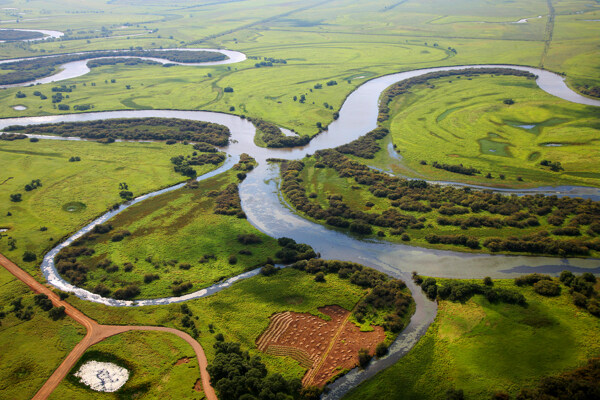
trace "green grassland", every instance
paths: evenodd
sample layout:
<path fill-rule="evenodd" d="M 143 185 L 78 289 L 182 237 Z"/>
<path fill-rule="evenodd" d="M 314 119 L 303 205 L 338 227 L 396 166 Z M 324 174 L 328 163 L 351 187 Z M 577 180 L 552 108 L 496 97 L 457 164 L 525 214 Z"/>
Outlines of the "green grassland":
<path fill-rule="evenodd" d="M 169 158 L 181 154 L 187 155 L 193 152 L 192 147 L 179 144 L 169 146 L 161 143 L 122 143 L 102 144 L 93 142 L 44 140 L 34 143 L 24 140 L 0 141 L 0 155 L 2 162 L 0 173 L 1 192 L 0 201 L 0 227 L 10 229 L 0 237 L 0 251 L 36 276 L 40 274 L 36 267 L 38 262 L 20 262 L 24 251 L 34 252 L 40 261 L 42 255 L 62 238 L 121 201 L 119 183 L 126 182 L 135 196 L 183 181 L 184 177 L 174 171 Z M 41 179 L 42 186 L 27 193 L 23 187 L 35 179 Z M 9 194 L 21 193 L 23 201 L 11 203 Z M 206 173 L 215 167 L 209 165 L 196 168 L 200 174 Z M 9 236 L 16 239 L 16 249 L 11 251 L 8 241 Z M 68 162 L 69 158 L 75 156 L 82 158 L 80 162 Z M 77 206 L 69 209 L 69 204 Z"/>
<path fill-rule="evenodd" d="M 189 344 L 173 334 L 162 332 L 137 332 L 133 331 L 123 333 L 109 338 L 89 348 L 72 370 L 70 375 L 60 383 L 49 399 L 89 399 L 91 395 L 95 399 L 147 398 L 152 399 L 204 399 L 204 394 L 193 389 L 196 381 L 200 376 L 198 364 L 193 350 Z M 79 367 L 88 360 L 113 362 L 129 370 L 129 379 L 123 387 L 116 393 L 105 393 L 93 391 L 82 383 L 72 374 L 78 371 Z M 176 365 L 177 361 L 188 357 L 189 362 Z"/>
<path fill-rule="evenodd" d="M 336 304 L 350 311 L 366 293 L 363 289 L 332 274 L 326 275 L 326 282 L 314 282 L 314 276 L 294 269 L 283 269 L 273 276 L 267 277 L 260 275 L 237 283 L 225 290 L 208 297 L 185 302 L 193 313 L 193 319 L 199 333 L 198 339 L 207 354 L 209 364 L 215 355 L 213 347 L 215 341 L 214 334 L 222 333 L 227 341 L 240 342 L 243 348 L 260 355 L 270 371 L 280 373 L 287 378 L 300 377 L 306 372 L 296 361 L 287 357 L 276 357 L 261 353 L 256 349 L 255 340 L 268 327 L 270 315 L 285 311 L 305 312 L 327 318 L 316 309 L 323 306 Z M 179 304 L 164 306 L 150 306 L 126 308 L 122 307 L 110 307 L 77 299 L 71 296 L 68 301 L 100 323 L 111 324 L 148 324 L 174 327 L 179 329 L 187 330 L 180 322 L 184 315 Z M 212 333 L 209 325 L 213 326 Z"/>
<path fill-rule="evenodd" d="M 460 226 L 442 225 L 436 219 L 443 216 L 438 209 L 433 208 L 429 212 L 402 210 L 402 214 L 412 216 L 422 221 L 426 228 L 422 229 L 405 228 L 410 241 L 403 240 L 402 236 L 393 234 L 391 228 L 373 226 L 374 233 L 381 230 L 386 234 L 380 238 L 394 242 L 424 247 L 484 253 L 490 251 L 484 247 L 472 249 L 466 247 L 440 243 L 431 245 L 425 238 L 428 234 L 433 233 L 437 235 L 465 235 L 473 237 L 479 240 L 491 237 L 521 237 L 544 230 L 551 231 L 556 228 L 547 221 L 550 214 L 543 216 L 538 216 L 539 226 L 531 226 L 520 228 L 506 225 L 499 228 L 480 226 L 482 227 L 470 227 L 464 231 Z M 317 161 L 313 157 L 303 159 L 305 166 L 298 177 L 302 180 L 302 187 L 306 189 L 306 195 L 317 194 L 310 201 L 320 205 L 323 209 L 329 208 L 331 195 L 341 195 L 344 203 L 352 210 L 381 214 L 383 212 L 390 209 L 390 199 L 378 197 L 369 191 L 368 185 L 358 185 L 352 177 L 341 177 L 333 168 L 315 168 Z M 494 216 L 486 210 L 478 213 L 467 213 L 465 217 L 476 216 Z M 588 233 L 589 237 L 583 232 L 585 238 L 594 238 L 594 234 Z M 323 220 L 311 219 L 315 222 L 325 224 Z M 560 236 L 550 235 L 549 238 L 560 239 Z M 310 218 L 306 214 L 302 213 L 303 217 Z M 598 253 L 591 251 L 594 255 Z M 569 216 L 569 220 L 574 217 Z M 568 223 L 566 219 L 565 227 Z"/>
<path fill-rule="evenodd" d="M 401 3 L 394 6 L 384 0 L 361 4 L 349 2 L 338 4 L 267 1 L 239 2 L 219 5 L 174 3 L 165 5 L 130 2 L 113 2 L 101 5 L 84 2 L 76 4 L 64 0 L 39 12 L 34 4 L 27 5 L 28 16 L 45 18 L 37 21 L 22 22 L 22 27 L 67 27 L 72 29 L 66 40 L 1 45 L 2 53 L 9 57 L 87 50 L 140 47 L 225 47 L 241 51 L 252 57 L 285 58 L 289 63 L 268 68 L 254 68 L 255 59 L 228 66 L 212 67 L 102 67 L 85 76 L 61 83 L 87 83 L 96 82 L 98 86 L 79 87 L 64 104 L 94 104 L 96 110 L 152 108 L 202 109 L 229 112 L 230 107 L 235 107 L 235 113 L 258 117 L 304 134 L 315 135 L 317 122 L 327 125 L 332 119 L 332 112 L 322 107 L 325 102 L 337 109 L 352 90 L 366 79 L 388 73 L 430 66 L 482 63 L 512 63 L 538 66 L 543 64 L 552 70 L 566 72 L 572 86 L 600 82 L 595 41 L 600 29 L 600 24 L 588 21 L 598 15 L 598 6 L 579 0 L 553 4 L 557 14 L 552 43 L 545 52 L 548 5 L 541 0 L 518 6 L 509 2 L 485 3 L 469 0 L 448 3 L 440 0 Z M 24 99 L 14 99 L 17 88 L 4 91 L 0 96 L 0 108 L 6 116 L 56 113 L 50 102 L 31 98 L 32 89 L 23 89 L 29 96 Z M 104 26 L 115 36 L 123 36 L 120 32 L 136 34 L 146 29 L 160 29 L 150 35 L 110 38 L 84 38 L 86 31 L 99 35 Z M 314 84 L 337 80 L 339 85 L 309 92 Z M 292 97 L 307 93 L 307 103 L 293 102 Z M 22 101 L 28 110 L 16 112 L 10 107 Z M 65 2 L 74 12 L 66 14 L 58 7 Z M 234 87 L 234 93 L 222 93 L 225 86 Z M 117 84 L 103 84 L 105 79 L 117 79 Z M 513 23 L 526 17 L 531 19 L 526 23 Z M 457 49 L 457 54 L 447 51 L 448 46 Z M 89 13 L 97 7 L 102 13 Z"/>
<path fill-rule="evenodd" d="M 4 399 L 30 399 L 50 376 L 70 351 L 83 337 L 84 329 L 67 317 L 54 321 L 49 317 L 48 312 L 44 311 L 34 304 L 34 293 L 24 284 L 3 268 L 0 268 L 0 312 L 6 314 L 4 318 L 0 319 L 0 342 L 2 366 L 0 370 L 0 396 Z M 28 320 L 18 319 L 13 312 L 14 307 L 11 302 L 21 297 L 25 311 L 31 307 L 32 318 Z"/>
<path fill-rule="evenodd" d="M 402 158 L 398 171 L 435 180 L 448 180 L 510 187 L 572 184 L 598 186 L 600 179 L 596 166 L 600 163 L 599 143 L 600 119 L 596 108 L 570 103 L 552 96 L 539 89 L 533 80 L 517 77 L 485 75 L 468 79 L 444 78 L 429 81 L 430 86 L 422 85 L 413 88 L 410 93 L 396 97 L 390 106 L 392 116 L 388 125 L 395 145 Z M 470 176 L 453 173 L 431 167 L 434 161 L 443 164 L 460 164 L 480 170 L 481 174 Z M 561 162 L 565 171 L 553 172 L 539 165 L 543 159 Z M 509 105 L 502 103 L 506 99 L 512 99 L 516 104 Z M 484 178 L 489 171 L 495 179 Z M 506 180 L 499 179 L 499 174 L 505 174 Z M 516 181 L 520 175 L 524 182 Z M 419 164 L 423 159 L 428 165 Z M 380 151 L 387 154 L 387 148 Z"/>
<path fill-rule="evenodd" d="M 600 355 L 600 341 L 597 333 L 600 328 L 599 320 L 574 306 L 567 288 L 563 287 L 562 294 L 554 299 L 536 294 L 531 287 L 516 287 L 512 280 L 497 280 L 494 287 L 518 290 L 526 297 L 528 307 L 504 304 L 491 304 L 479 294 L 464 304 L 440 301 L 437 318 L 425 335 L 413 349 L 397 363 L 360 386 L 348 395 L 348 399 L 378 399 L 384 397 L 392 399 L 443 399 L 448 389 L 463 389 L 466 399 L 490 398 L 496 392 L 505 392 L 514 396 L 522 387 L 534 387 L 542 377 L 555 374 L 581 366 L 589 359 Z"/>
<path fill-rule="evenodd" d="M 139 298 L 171 297 L 171 287 L 174 281 L 188 282 L 194 285 L 188 291 L 199 290 L 221 280 L 264 265 L 269 257 L 276 258 L 275 254 L 280 248 L 276 240 L 256 230 L 246 219 L 225 215 L 215 214 L 215 198 L 207 194 L 212 191 L 221 191 L 231 183 L 238 182 L 235 169 L 200 183 L 197 189 L 185 188 L 161 195 L 132 206 L 109 221 L 114 230 L 91 242 L 86 242 L 85 246 L 96 250 L 92 256 L 78 259 L 91 269 L 84 287 L 91 289 L 101 283 L 110 290 L 131 284 L 138 284 L 141 290 Z M 255 234 L 263 242 L 256 244 L 242 244 L 237 239 L 238 235 Z M 129 231 L 131 235 L 118 242 L 111 241 L 112 233 L 124 230 Z M 103 261 L 113 262 L 120 270 L 112 272 L 107 268 L 97 268 L 96 264 Z M 148 283 L 143 283 L 144 274 L 156 274 L 161 278 Z M 128 273 L 122 266 L 129 262 L 135 266 Z M 216 259 L 200 260 L 205 255 L 214 255 Z M 232 265 L 229 261 L 229 256 L 235 256 L 238 261 Z M 191 268 L 187 269 L 178 268 L 183 264 L 190 264 Z M 242 250 L 249 250 L 252 254 L 241 254 Z"/>

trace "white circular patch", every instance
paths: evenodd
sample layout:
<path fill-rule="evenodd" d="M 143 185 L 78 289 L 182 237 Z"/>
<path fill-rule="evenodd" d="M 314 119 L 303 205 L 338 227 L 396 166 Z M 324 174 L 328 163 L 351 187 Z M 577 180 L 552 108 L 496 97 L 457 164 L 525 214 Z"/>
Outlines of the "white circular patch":
<path fill-rule="evenodd" d="M 107 362 L 89 361 L 82 365 L 78 371 L 74 375 L 81 379 L 79 380 L 93 390 L 103 392 L 115 392 L 125 384 L 129 378 L 129 371 L 115 364 Z"/>

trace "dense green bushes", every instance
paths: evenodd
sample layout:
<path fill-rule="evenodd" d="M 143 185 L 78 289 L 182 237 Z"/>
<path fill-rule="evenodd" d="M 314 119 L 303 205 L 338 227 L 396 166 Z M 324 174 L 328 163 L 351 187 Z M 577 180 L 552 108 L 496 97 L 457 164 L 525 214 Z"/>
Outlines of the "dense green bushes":
<path fill-rule="evenodd" d="M 406 290 L 406 285 L 402 280 L 389 278 L 383 273 L 356 263 L 334 260 L 325 260 L 313 258 L 313 259 L 296 262 L 292 267 L 315 275 L 320 274 L 336 274 L 343 279 L 347 279 L 352 283 L 366 289 L 372 289 L 359 303 L 352 314 L 361 323 L 367 320 L 371 320 L 378 315 L 383 316 L 385 329 L 395 333 L 399 332 L 404 328 L 409 310 L 412 303 L 412 298 Z"/>
<path fill-rule="evenodd" d="M 169 118 L 124 118 L 120 119 L 113 119 L 78 122 L 68 122 L 52 124 L 46 124 L 23 126 L 11 126 L 4 129 L 7 131 L 31 134 L 42 134 L 63 136 L 68 137 L 72 136 L 93 139 L 114 139 L 137 140 L 165 140 L 172 139 L 182 141 L 204 142 L 216 146 L 224 146 L 228 144 L 230 133 L 228 128 L 224 126 L 207 122 Z"/>
<path fill-rule="evenodd" d="M 389 132 L 389 130 L 385 128 L 379 127 L 351 142 L 347 144 L 338 147 L 335 149 L 344 154 L 348 154 L 367 159 L 374 159 L 375 153 L 381 149 L 381 147 L 377 141 L 384 138 Z"/>
<path fill-rule="evenodd" d="M 311 138 L 308 136 L 285 136 L 282 132 L 280 128 L 273 124 L 257 118 L 248 118 L 256 127 L 260 131 L 262 132 L 262 139 L 268 148 L 273 148 L 292 147 L 303 146 L 309 143 Z"/>
<path fill-rule="evenodd" d="M 117 50 L 113 51 L 97 51 L 72 54 L 65 54 L 36 58 L 28 58 L 18 61 L 8 63 L 0 64 L 0 70 L 12 71 L 1 75 L 0 76 L 0 85 L 23 83 L 43 77 L 51 75 L 56 72 L 57 67 L 65 63 L 87 59 L 102 57 L 117 57 L 121 56 L 136 57 L 149 57 L 166 59 L 170 61 L 185 63 L 194 63 L 220 61 L 228 58 L 221 53 L 202 51 L 192 51 L 170 50 L 163 51 L 155 50 Z M 98 60 L 89 61 L 95 66 L 99 66 L 102 62 Z"/>
<path fill-rule="evenodd" d="M 475 228 L 496 228 L 500 235 L 505 227 L 528 229 L 524 235 L 503 237 L 457 234 L 446 235 L 431 233 L 423 237 L 428 243 L 452 245 L 478 249 L 482 246 L 493 252 L 515 252 L 558 255 L 589 255 L 591 251 L 600 251 L 600 203 L 577 198 L 536 195 L 532 196 L 509 196 L 491 192 L 429 184 L 424 181 L 399 178 L 372 169 L 347 157 L 336 150 L 321 150 L 314 154 L 314 169 L 330 168 L 335 170 L 340 178 L 351 178 L 377 198 L 389 200 L 389 208 L 379 213 L 348 205 L 342 197 L 334 192 L 328 196 L 328 205 L 324 207 L 315 194 L 308 194 L 301 176 L 305 167 L 302 161 L 283 162 L 281 168 L 281 189 L 293 207 L 311 217 L 336 227 L 348 229 L 360 234 L 371 234 L 375 227 L 388 228 L 391 235 L 403 235 L 407 229 L 418 230 L 440 226 L 456 226 L 466 231 Z M 550 233 L 545 228 L 549 225 L 554 226 Z"/>

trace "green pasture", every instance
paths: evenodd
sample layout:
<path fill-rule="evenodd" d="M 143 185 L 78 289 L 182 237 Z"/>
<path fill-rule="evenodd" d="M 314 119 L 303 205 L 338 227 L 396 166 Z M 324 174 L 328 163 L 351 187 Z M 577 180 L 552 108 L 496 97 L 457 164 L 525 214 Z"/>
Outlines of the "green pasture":
<path fill-rule="evenodd" d="M 92 396 L 97 399 L 147 398 L 156 399 L 203 399 L 205 394 L 194 390 L 194 386 L 200 375 L 197 359 L 191 346 L 182 339 L 170 333 L 162 332 L 150 332 L 130 331 L 111 337 L 89 348 L 66 378 L 60 384 L 51 395 L 49 399 L 88 399 Z M 77 377 L 73 376 L 86 361 L 112 362 L 127 369 L 130 375 L 124 386 L 114 393 L 105 393 L 94 391 L 83 384 Z M 178 361 L 184 359 L 190 360 L 176 365 Z"/>
<path fill-rule="evenodd" d="M 42 255 L 65 236 L 101 214 L 116 203 L 121 202 L 119 184 L 125 182 L 135 197 L 185 180 L 183 176 L 175 172 L 169 158 L 180 154 L 187 155 L 193 152 L 192 147 L 180 144 L 168 145 L 161 143 L 121 143 L 103 144 L 94 142 L 76 141 L 41 140 L 35 143 L 26 140 L 0 141 L 0 157 L 2 164 L 0 171 L 0 228 L 7 229 L 0 239 L 0 252 L 36 276 L 40 274 L 37 267 Z M 37 262 L 21 262 L 24 251 L 34 252 L 38 258 Z M 35 179 L 39 179 L 43 185 L 31 191 L 25 191 L 24 187 Z M 16 193 L 22 193 L 22 202 L 12 202 L 9 195 Z M 196 168 L 200 175 L 215 168 L 209 165 Z M 8 237 L 16 238 L 16 249 L 10 250 Z M 82 161 L 74 162 L 67 161 L 74 156 L 80 157 Z"/>
<path fill-rule="evenodd" d="M 471 78 L 446 78 L 429 81 L 430 86 L 422 85 L 413 89 L 407 94 L 399 96 L 391 104 L 391 119 L 388 125 L 397 150 L 402 157 L 398 170 L 416 176 L 425 176 L 430 179 L 460 181 L 498 186 L 532 186 L 572 184 L 597 186 L 600 182 L 596 167 L 600 162 L 599 142 L 600 118 L 596 107 L 573 104 L 545 93 L 529 78 L 485 75 Z M 443 164 L 460 164 L 480 170 L 481 174 L 469 176 L 454 173 L 431 167 L 434 161 Z M 544 159 L 561 162 L 565 171 L 553 172 L 538 164 Z M 505 99 L 512 99 L 515 104 L 504 104 Z M 487 173 L 492 173 L 493 179 L 486 179 Z M 505 180 L 500 179 L 500 174 L 505 175 Z M 421 161 L 426 161 L 428 165 L 421 165 Z"/>
<path fill-rule="evenodd" d="M 213 344 L 215 343 L 214 334 L 222 333 L 227 341 L 236 341 L 253 354 L 259 354 L 271 372 L 277 372 L 288 378 L 301 377 L 305 371 L 296 361 L 287 357 L 274 357 L 257 351 L 255 343 L 258 336 L 267 328 L 271 314 L 286 311 L 306 312 L 324 317 L 317 309 L 326 305 L 338 305 L 350 311 L 366 292 L 362 289 L 346 280 L 339 279 L 335 274 L 326 275 L 326 282 L 314 282 L 314 276 L 294 269 L 283 269 L 273 276 L 267 277 L 260 275 L 239 282 L 227 289 L 207 297 L 186 302 L 193 314 L 193 319 L 200 334 L 198 338 L 204 349 L 210 362 L 214 356 Z M 70 297 L 69 301 L 89 316 L 104 324 L 149 324 L 173 327 L 186 330 L 180 322 L 183 315 L 179 303 L 165 306 L 123 307 L 111 307 Z M 210 324 L 214 327 L 211 333 Z"/>
<path fill-rule="evenodd" d="M 378 399 L 384 397 L 392 399 L 434 399 L 445 398 L 447 389 L 463 389 L 466 399 L 491 398 L 495 392 L 505 392 L 513 396 L 524 387 L 535 387 L 542 377 L 573 369 L 585 364 L 587 360 L 600 354 L 600 341 L 597 334 L 600 324 L 599 319 L 574 306 L 568 288 L 562 287 L 562 294 L 555 298 L 544 297 L 534 292 L 531 287 L 517 287 L 512 280 L 499 280 L 494 283 L 495 287 L 517 290 L 525 296 L 528 303 L 526 307 L 504 304 L 491 304 L 479 294 L 463 304 L 446 301 L 440 302 L 436 319 L 416 346 L 397 363 L 364 383 L 344 398 L 351 399 Z"/>
<path fill-rule="evenodd" d="M 78 259 L 91 268 L 85 286 L 90 290 L 101 283 L 111 291 L 130 284 L 138 284 L 141 290 L 139 298 L 169 297 L 173 295 L 171 288 L 175 281 L 188 282 L 194 286 L 188 291 L 198 290 L 221 280 L 264 265 L 269 257 L 276 258 L 275 254 L 280 248 L 276 240 L 258 231 L 245 219 L 232 216 L 214 214 L 215 198 L 208 195 L 211 190 L 222 191 L 229 183 L 238 182 L 235 171 L 231 171 L 201 182 L 198 189 L 185 188 L 164 194 L 132 206 L 109 221 L 113 227 L 113 231 L 84 246 L 96 250 L 92 256 Z M 238 235 L 255 234 L 263 241 L 258 244 L 242 244 L 237 239 Z M 109 273 L 107 269 L 96 268 L 97 263 L 106 259 L 119 267 L 118 271 Z M 124 230 L 129 231 L 131 235 L 118 242 L 111 241 L 112 234 Z M 145 274 L 156 274 L 161 278 L 145 284 L 143 280 Z M 134 265 L 133 270 L 126 272 L 122 266 L 128 262 Z M 205 262 L 199 261 L 205 255 L 214 255 L 215 259 L 210 258 Z M 191 269 L 180 269 L 181 264 L 191 264 Z M 229 262 L 230 256 L 237 257 L 234 265 Z M 245 249 L 252 254 L 239 254 Z"/>
<path fill-rule="evenodd" d="M 48 316 L 48 312 L 43 310 L 34 304 L 34 293 L 24 284 L 3 268 L 0 268 L 0 311 L 6 315 L 0 321 L 0 342 L 2 366 L 0 370 L 0 398 L 7 399 L 30 399 L 41 387 L 76 344 L 82 339 L 85 331 L 80 325 L 74 322 L 68 317 L 54 321 Z M 25 310 L 30 308 L 33 313 L 32 318 L 24 321 L 17 318 L 13 312 L 13 306 L 11 302 L 20 297 Z"/>

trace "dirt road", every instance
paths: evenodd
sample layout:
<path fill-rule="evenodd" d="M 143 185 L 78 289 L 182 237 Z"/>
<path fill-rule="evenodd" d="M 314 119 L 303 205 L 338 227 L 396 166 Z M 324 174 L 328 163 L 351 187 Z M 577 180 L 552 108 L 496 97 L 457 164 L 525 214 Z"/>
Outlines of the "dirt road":
<path fill-rule="evenodd" d="M 64 306 L 66 314 L 85 327 L 87 332 L 84 338 L 73 349 L 35 395 L 32 399 L 37 400 L 47 399 L 53 391 L 66 376 L 86 350 L 91 346 L 111 336 L 128 331 L 157 331 L 171 333 L 181 338 L 191 345 L 195 352 L 200 368 L 202 387 L 207 399 L 212 400 L 218 400 L 213 388 L 210 384 L 210 379 L 207 369 L 207 360 L 203 349 L 199 343 L 187 333 L 173 328 L 154 326 L 129 326 L 103 325 L 99 324 L 68 303 L 60 300 L 59 296 L 47 287 L 37 281 L 30 275 L 0 253 L 0 264 L 12 274 L 31 288 L 34 292 L 46 294 L 56 307 Z"/>

